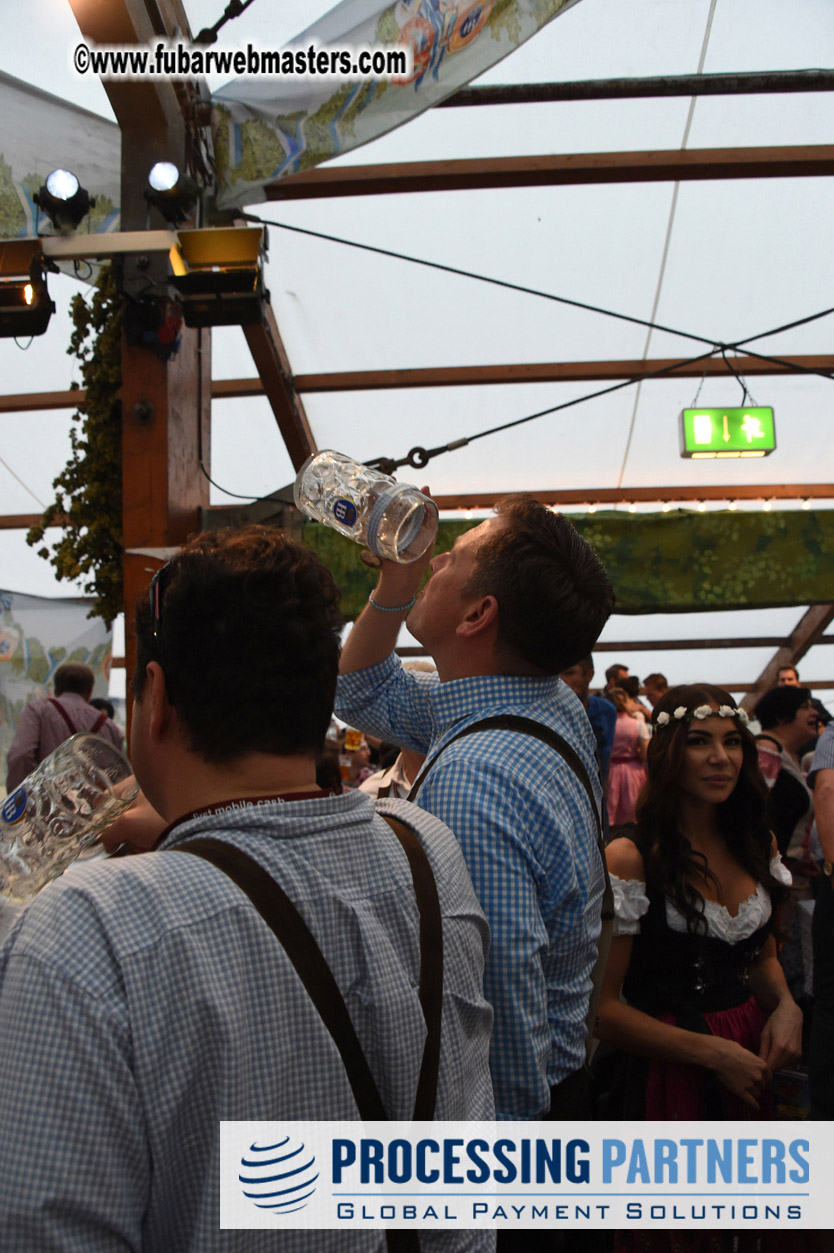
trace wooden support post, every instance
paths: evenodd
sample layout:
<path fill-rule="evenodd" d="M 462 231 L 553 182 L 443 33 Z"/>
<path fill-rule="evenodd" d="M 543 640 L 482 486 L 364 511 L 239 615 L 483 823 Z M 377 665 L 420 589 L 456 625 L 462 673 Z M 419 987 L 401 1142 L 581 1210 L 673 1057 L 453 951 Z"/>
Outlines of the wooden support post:
<path fill-rule="evenodd" d="M 307 458 L 317 449 L 301 399 L 296 392 L 288 359 L 271 306 L 266 304 L 263 322 L 244 325 L 243 330 L 261 381 L 263 389 L 270 403 L 294 468 L 298 470 Z"/>
<path fill-rule="evenodd" d="M 209 505 L 208 483 L 200 468 L 200 459 L 208 465 L 211 391 L 211 332 L 183 329 L 181 351 L 169 362 L 161 361 L 151 349 L 122 343 L 123 545 L 125 550 L 179 546 L 198 525 L 200 508 Z M 148 172 L 155 161 L 170 160 L 185 170 L 187 119 L 190 98 L 187 85 L 162 79 L 103 82 L 122 132 L 121 229 L 132 232 L 165 225 L 156 214 L 150 215 L 144 193 Z M 144 43 L 179 32 L 186 39 L 191 37 L 181 0 L 106 0 L 69 0 L 83 36 L 102 44 Z M 146 594 L 151 572 L 159 563 L 134 553 L 123 559 L 128 690 L 135 662 L 134 612 L 138 597 Z M 132 255 L 125 260 L 125 282 L 133 297 L 140 298 L 146 289 L 164 298 L 165 261 L 151 256 Z"/>

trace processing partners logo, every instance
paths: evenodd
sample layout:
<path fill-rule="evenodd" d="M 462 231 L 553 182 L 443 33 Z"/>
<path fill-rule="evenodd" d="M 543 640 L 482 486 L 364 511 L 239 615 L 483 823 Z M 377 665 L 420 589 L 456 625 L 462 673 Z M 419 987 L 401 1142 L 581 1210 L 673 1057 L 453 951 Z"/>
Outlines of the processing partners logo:
<path fill-rule="evenodd" d="M 291 1214 L 303 1209 L 316 1190 L 315 1184 L 319 1177 L 315 1155 L 308 1150 L 303 1142 L 295 1142 L 288 1136 L 269 1144 L 251 1143 L 248 1150 L 240 1159 L 239 1181 L 244 1195 L 258 1210 L 266 1210 L 280 1216 Z"/>
<path fill-rule="evenodd" d="M 834 1156 L 834 1123 L 754 1122 L 499 1122 L 290 1121 L 220 1123 L 220 1229 L 432 1231 L 492 1228 L 502 1231 L 566 1231 L 578 1228 L 621 1230 L 679 1229 L 748 1231 L 808 1228 L 834 1230 L 834 1208 L 830 1203 L 830 1162 Z"/>

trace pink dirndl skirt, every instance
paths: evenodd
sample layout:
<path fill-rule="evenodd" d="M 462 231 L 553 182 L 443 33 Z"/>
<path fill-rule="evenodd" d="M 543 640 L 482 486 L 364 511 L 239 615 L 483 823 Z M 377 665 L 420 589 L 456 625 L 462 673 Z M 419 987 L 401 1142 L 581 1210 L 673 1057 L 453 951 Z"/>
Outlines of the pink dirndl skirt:
<path fill-rule="evenodd" d="M 607 785 L 607 807 L 610 827 L 614 828 L 634 821 L 636 802 L 646 777 L 645 766 L 635 758 L 620 760 L 612 758 L 610 764 Z"/>

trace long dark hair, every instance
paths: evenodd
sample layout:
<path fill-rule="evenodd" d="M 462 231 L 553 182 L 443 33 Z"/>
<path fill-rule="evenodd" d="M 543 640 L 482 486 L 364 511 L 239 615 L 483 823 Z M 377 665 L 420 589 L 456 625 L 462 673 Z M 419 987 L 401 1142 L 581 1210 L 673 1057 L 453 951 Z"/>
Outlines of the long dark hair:
<path fill-rule="evenodd" d="M 653 710 L 654 733 L 647 749 L 647 779 L 636 806 L 636 822 L 646 853 L 646 881 L 670 898 L 685 918 L 689 932 L 705 931 L 704 898 L 693 884 L 698 880 L 716 882 L 703 854 L 693 849 L 680 827 L 680 779 L 691 722 L 673 717 L 676 708 L 683 707 L 690 712 L 702 705 L 737 707 L 729 693 L 713 685 L 679 685 L 666 691 Z M 768 791 L 759 769 L 756 743 L 744 724 L 736 717 L 735 722 L 741 737 L 743 758 L 738 780 L 730 796 L 716 807 L 716 822 L 734 859 L 757 881 L 768 889 L 775 902 L 783 898 L 785 891 L 769 872 L 772 838 L 767 819 Z M 665 712 L 671 720 L 658 728 L 658 717 Z"/>

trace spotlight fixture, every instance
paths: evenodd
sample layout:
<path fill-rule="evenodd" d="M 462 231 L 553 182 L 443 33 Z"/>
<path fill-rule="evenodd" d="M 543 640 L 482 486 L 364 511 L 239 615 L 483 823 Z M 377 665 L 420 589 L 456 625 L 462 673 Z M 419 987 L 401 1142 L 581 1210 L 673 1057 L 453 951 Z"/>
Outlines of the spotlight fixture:
<path fill-rule="evenodd" d="M 698 504 L 697 508 L 698 512 L 702 513 L 706 512 L 706 504 L 702 499 Z"/>
<path fill-rule="evenodd" d="M 633 502 L 628 505 L 628 513 L 632 514 L 636 513 L 637 508 L 636 504 Z"/>
<path fill-rule="evenodd" d="M 762 509 L 765 511 L 771 511 L 772 507 L 772 500 L 768 499 L 764 499 L 762 503 Z"/>
<path fill-rule="evenodd" d="M 736 511 L 738 507 L 738 502 L 734 499 L 728 502 L 728 509 L 731 511 Z"/>
<path fill-rule="evenodd" d="M 589 513 L 592 514 L 596 513 L 598 507 L 595 503 L 589 505 L 588 510 Z"/>
<path fill-rule="evenodd" d="M 808 511 L 810 508 L 810 501 L 806 498 L 802 500 L 801 507 L 804 511 Z"/>
<path fill-rule="evenodd" d="M 46 279 L 46 267 L 39 240 L 20 240 L 0 241 L 0 337 L 35 336 L 45 332 L 55 307 L 48 294 Z"/>
<path fill-rule="evenodd" d="M 670 503 L 668 501 L 664 501 L 661 506 L 662 512 L 667 513 L 670 511 L 671 507 Z"/>
<path fill-rule="evenodd" d="M 76 230 L 82 220 L 96 203 L 86 190 L 80 186 L 78 179 L 71 171 L 59 168 L 51 172 L 37 194 L 33 198 L 34 202 L 49 218 L 56 230 L 63 234 L 70 234 Z"/>
<path fill-rule="evenodd" d="M 155 206 L 170 225 L 177 228 L 189 219 L 200 194 L 200 187 L 189 175 L 181 173 L 177 166 L 171 162 L 161 161 L 153 166 L 148 177 L 148 188 L 145 192 L 145 196 L 149 203 Z"/>
<path fill-rule="evenodd" d="M 263 228 L 233 227 L 179 231 L 178 242 L 170 249 L 169 258 L 173 275 L 171 281 L 178 292 L 186 326 L 207 327 L 219 325 L 243 325 L 261 322 L 266 295 L 263 285 Z"/>

